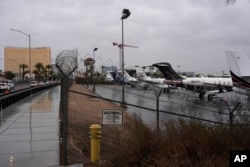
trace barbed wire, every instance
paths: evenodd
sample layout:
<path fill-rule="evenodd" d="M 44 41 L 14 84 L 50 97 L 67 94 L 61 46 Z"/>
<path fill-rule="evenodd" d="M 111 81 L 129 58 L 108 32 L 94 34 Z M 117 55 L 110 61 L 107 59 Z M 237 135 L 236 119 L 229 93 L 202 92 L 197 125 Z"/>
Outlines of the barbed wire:
<path fill-rule="evenodd" d="M 62 74 L 63 75 L 67 77 L 77 68 L 77 52 L 75 51 L 69 50 L 65 50 L 61 52 L 57 55 L 56 60 L 56 66 Z"/>

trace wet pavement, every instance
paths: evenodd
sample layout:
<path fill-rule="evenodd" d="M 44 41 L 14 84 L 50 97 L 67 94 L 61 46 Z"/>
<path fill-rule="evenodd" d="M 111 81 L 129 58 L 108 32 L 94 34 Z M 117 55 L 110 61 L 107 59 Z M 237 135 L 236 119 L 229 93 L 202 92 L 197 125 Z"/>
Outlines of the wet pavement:
<path fill-rule="evenodd" d="M 60 91 L 59 86 L 32 95 L 16 103 L 1 111 L 0 112 L 0 166 L 6 167 L 10 166 L 17 167 L 27 167 L 54 166 L 59 165 L 59 109 Z"/>

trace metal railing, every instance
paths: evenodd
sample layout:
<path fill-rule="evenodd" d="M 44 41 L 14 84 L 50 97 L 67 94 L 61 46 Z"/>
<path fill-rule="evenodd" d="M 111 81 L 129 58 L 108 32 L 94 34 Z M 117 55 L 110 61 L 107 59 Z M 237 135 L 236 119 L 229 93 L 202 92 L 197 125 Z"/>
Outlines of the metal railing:
<path fill-rule="evenodd" d="M 61 83 L 59 82 L 55 83 L 51 83 L 46 85 L 34 87 L 30 87 L 19 90 L 12 92 L 7 93 L 9 94 L 4 94 L 0 95 L 0 108 L 1 110 L 4 109 L 17 102 L 20 100 L 40 91 L 45 90 L 58 85 Z"/>

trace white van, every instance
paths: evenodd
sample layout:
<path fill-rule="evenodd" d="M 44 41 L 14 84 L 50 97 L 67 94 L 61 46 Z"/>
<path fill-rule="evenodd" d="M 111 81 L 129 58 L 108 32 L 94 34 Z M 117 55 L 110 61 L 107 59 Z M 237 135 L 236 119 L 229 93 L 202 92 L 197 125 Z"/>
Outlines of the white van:
<path fill-rule="evenodd" d="M 10 90 L 14 89 L 15 85 L 13 81 L 11 80 L 3 80 L 2 83 L 6 83 L 7 85 L 10 89 Z"/>

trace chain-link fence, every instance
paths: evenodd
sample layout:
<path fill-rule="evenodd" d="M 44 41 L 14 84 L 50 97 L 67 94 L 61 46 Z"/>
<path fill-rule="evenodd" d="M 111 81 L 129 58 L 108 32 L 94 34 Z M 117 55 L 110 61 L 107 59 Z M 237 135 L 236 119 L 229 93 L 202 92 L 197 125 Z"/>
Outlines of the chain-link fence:
<path fill-rule="evenodd" d="M 248 102 L 246 98 L 240 98 L 235 94 L 230 93 L 231 98 L 225 97 L 220 97 L 216 98 L 212 101 L 208 101 L 204 100 L 202 101 L 198 98 L 198 94 L 185 90 L 171 90 L 167 93 L 166 91 L 157 89 L 147 90 L 137 89 L 126 86 L 125 91 L 126 110 L 132 113 L 136 113 L 142 116 L 146 123 L 152 124 L 155 122 L 156 127 L 165 121 L 182 118 L 185 119 L 193 119 L 198 120 L 209 123 L 229 125 L 232 126 L 233 124 L 244 125 L 248 125 L 250 117 L 250 107 Z M 98 85 L 96 88 L 96 92 L 101 98 L 117 103 L 121 103 L 122 93 L 121 86 L 115 85 Z"/>
<path fill-rule="evenodd" d="M 213 101 L 203 101 L 199 100 L 198 94 L 184 90 L 172 90 L 168 93 L 163 90 L 159 91 L 158 89 L 144 90 L 125 86 L 125 94 L 126 108 L 123 110 L 129 115 L 137 115 L 151 128 L 156 130 L 158 125 L 162 133 L 167 126 L 169 122 L 178 120 L 189 120 L 186 122 L 200 122 L 199 126 L 204 123 L 210 127 L 216 125 L 213 127 L 229 127 L 230 123 L 236 127 L 249 125 L 249 112 L 244 111 L 250 111 L 248 101 L 245 99 L 241 99 L 234 94 L 230 94 L 231 98 L 223 97 L 214 98 Z M 72 139 L 71 145 L 72 145 L 80 151 L 83 157 L 87 154 L 90 149 L 89 146 L 89 125 L 94 122 L 97 123 L 101 123 L 100 117 L 92 116 L 93 112 L 101 112 L 100 103 L 108 101 L 117 104 L 117 106 L 121 106 L 122 102 L 122 90 L 121 85 L 96 85 L 96 91 L 92 93 L 92 85 L 87 86 L 85 85 L 78 85 L 79 87 L 83 87 L 89 90 L 88 92 L 83 91 L 80 89 L 70 89 L 68 93 L 83 101 L 87 98 L 90 102 L 86 104 L 91 108 L 87 113 L 81 103 L 71 102 L 71 107 L 74 106 L 71 112 L 76 118 L 71 120 L 68 126 L 76 131 L 77 135 L 70 134 L 76 138 Z M 114 156 L 113 148 L 122 147 L 123 143 L 114 129 L 120 126 L 113 126 L 102 125 L 102 131 L 101 144 L 102 156 Z M 233 122 L 230 121 L 230 113 L 233 113 Z M 125 124 L 119 127 L 132 126 L 134 125 L 126 125 Z M 138 133 L 137 131 L 133 131 L 132 136 Z M 82 121 L 77 122 L 78 118 Z M 77 137 L 81 136 L 81 138 L 77 138 Z"/>
<path fill-rule="evenodd" d="M 145 123 L 159 130 L 167 121 L 182 119 L 191 120 L 195 120 L 210 124 L 219 124 L 228 126 L 237 125 L 245 126 L 249 125 L 250 114 L 249 113 L 250 110 L 249 103 L 246 99 L 237 97 L 231 99 L 223 97 L 214 98 L 213 101 L 200 100 L 197 94 L 186 90 L 179 89 L 175 89 L 168 91 L 161 89 L 155 88 L 147 90 L 132 88 L 126 85 L 124 93 L 121 85 L 111 84 L 112 85 L 89 85 L 88 88 L 91 92 L 95 86 L 95 94 L 87 94 L 82 92 L 69 90 L 68 89 L 73 77 L 71 77 L 77 66 L 77 51 L 72 51 L 66 50 L 57 55 L 56 65 L 61 74 L 61 92 L 60 115 L 61 125 L 60 123 L 61 154 L 61 164 L 67 164 L 67 151 L 68 147 L 67 142 L 67 130 L 70 126 L 79 130 L 82 128 L 74 124 L 68 125 L 67 96 L 68 92 L 92 98 L 105 100 L 106 101 L 112 102 L 124 107 L 123 96 L 125 101 L 126 106 L 125 110 L 129 113 L 139 115 Z M 115 139 L 110 136 L 105 135 L 102 140 L 109 141 L 113 144 Z M 229 95 L 230 97 L 234 97 L 236 95 Z M 85 115 L 79 115 L 83 117 Z"/>
<path fill-rule="evenodd" d="M 60 159 L 60 163 L 66 165 L 67 163 L 67 136 L 68 123 L 68 119 L 67 102 L 68 102 L 67 95 L 68 90 L 69 86 L 72 82 L 70 79 L 74 71 L 76 70 L 77 66 L 77 51 L 75 50 L 64 50 L 57 55 L 56 60 L 56 66 L 60 72 L 61 76 L 61 92 L 60 111 Z"/>

